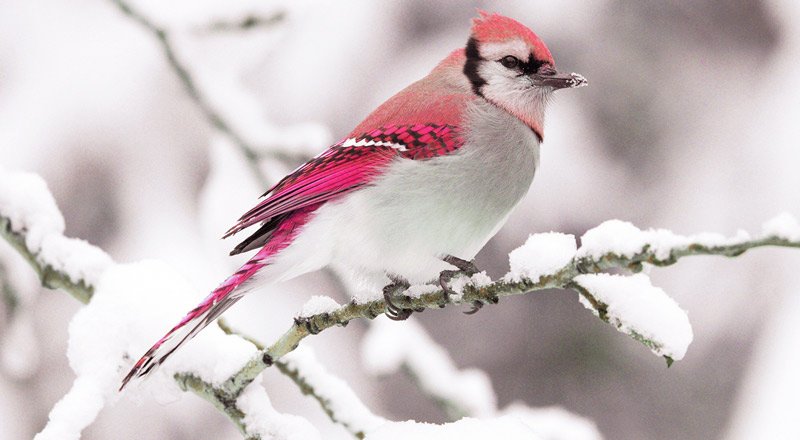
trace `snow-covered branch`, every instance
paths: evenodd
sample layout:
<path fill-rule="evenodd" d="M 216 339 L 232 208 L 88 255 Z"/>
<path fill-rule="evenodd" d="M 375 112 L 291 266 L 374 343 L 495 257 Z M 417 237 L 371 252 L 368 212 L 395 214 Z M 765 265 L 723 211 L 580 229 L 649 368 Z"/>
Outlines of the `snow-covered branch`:
<path fill-rule="evenodd" d="M 459 295 L 447 297 L 437 286 L 413 287 L 394 299 L 395 305 L 407 309 L 437 309 L 450 304 L 495 304 L 500 297 L 525 294 L 546 289 L 559 288 L 576 290 L 600 318 L 640 341 L 669 362 L 682 358 L 691 339 L 691 328 L 687 337 L 682 314 L 673 302 L 665 301 L 660 290 L 655 288 L 642 292 L 644 298 L 608 294 L 608 288 L 627 288 L 634 284 L 643 285 L 644 275 L 617 279 L 612 285 L 590 282 L 592 276 L 605 276 L 602 272 L 614 269 L 627 269 L 637 273 L 647 264 L 666 266 L 674 264 L 682 257 L 700 255 L 737 256 L 750 249 L 767 246 L 800 247 L 800 227 L 795 219 L 785 214 L 764 224 L 764 229 L 760 235 L 752 238 L 743 231 L 731 238 L 707 233 L 690 236 L 681 236 L 662 229 L 642 231 L 629 223 L 616 220 L 608 221 L 589 231 L 582 238 L 582 246 L 577 250 L 574 236 L 555 233 L 531 235 L 526 244 L 509 254 L 511 270 L 504 278 L 492 282 L 484 273 L 455 280 L 452 286 Z M 251 382 L 260 372 L 297 347 L 302 339 L 335 326 L 345 326 L 352 320 L 360 318 L 373 319 L 384 312 L 386 304 L 383 298 L 361 303 L 353 302 L 330 311 L 297 319 L 281 338 L 263 350 L 226 382 L 226 388 L 236 394 Z M 657 305 L 670 305 L 665 320 L 641 320 L 636 315 L 630 323 L 625 311 L 632 301 L 638 303 L 633 313 L 650 312 Z"/>
<path fill-rule="evenodd" d="M 398 306 L 409 309 L 438 308 L 450 304 L 496 303 L 500 296 L 518 295 L 550 288 L 574 289 L 596 315 L 670 360 L 682 358 L 693 336 L 684 312 L 642 273 L 629 276 L 606 274 L 609 269 L 626 269 L 638 273 L 646 264 L 665 266 L 691 255 L 737 256 L 749 249 L 766 246 L 800 247 L 800 224 L 786 213 L 766 223 L 756 237 L 743 232 L 729 238 L 714 234 L 683 236 L 664 230 L 642 230 L 618 219 L 606 222 L 584 234 L 578 249 L 574 236 L 556 233 L 532 234 L 524 245 L 509 254 L 510 272 L 495 282 L 482 273 L 455 279 L 450 285 L 457 294 L 447 297 L 437 285 L 413 286 L 392 301 Z M 125 358 L 141 341 L 130 332 L 143 318 L 122 319 L 120 315 L 144 316 L 156 312 L 171 316 L 160 287 L 178 296 L 192 290 L 176 280 L 167 268 L 157 270 L 147 265 L 126 268 L 113 262 L 107 254 L 83 241 L 63 237 L 64 221 L 42 179 L 23 173 L 0 173 L 0 233 L 31 264 L 47 287 L 63 288 L 88 305 L 70 325 L 71 351 L 80 352 L 70 361 L 78 376 L 71 390 L 50 414 L 58 423 L 49 424 L 40 438 L 52 438 L 65 428 L 64 421 L 79 418 L 81 422 L 69 424 L 69 429 L 81 429 L 94 419 L 118 383 L 119 369 L 130 363 Z M 308 352 L 293 353 L 305 337 L 359 318 L 373 319 L 386 311 L 384 299 L 341 305 L 317 299 L 276 342 L 266 347 L 237 333 L 236 340 L 213 345 L 231 347 L 231 360 L 222 368 L 197 366 L 198 362 L 219 362 L 218 356 L 180 361 L 178 354 L 173 361 L 176 381 L 185 390 L 192 390 L 226 414 L 246 436 L 261 438 L 278 423 L 303 423 L 274 412 L 262 387 L 254 381 L 264 369 L 274 364 L 306 393 L 312 395 L 334 422 L 340 423 L 357 436 L 406 428 L 373 415 L 341 381 L 328 374 Z M 430 382 L 421 387 L 436 397 L 460 401 L 459 414 L 480 414 L 483 397 L 473 406 L 462 396 L 448 396 Z M 88 399 L 98 404 L 79 414 L 73 404 Z M 248 409 L 271 415 L 269 421 L 257 421 Z M 151 307 L 147 295 L 151 296 L 161 307 Z M 142 287 L 135 284 L 137 279 L 151 283 Z M 407 355 L 400 362 L 415 362 Z M 234 333 L 222 323 L 224 333 Z M 113 325 L 128 329 L 115 331 Z"/>

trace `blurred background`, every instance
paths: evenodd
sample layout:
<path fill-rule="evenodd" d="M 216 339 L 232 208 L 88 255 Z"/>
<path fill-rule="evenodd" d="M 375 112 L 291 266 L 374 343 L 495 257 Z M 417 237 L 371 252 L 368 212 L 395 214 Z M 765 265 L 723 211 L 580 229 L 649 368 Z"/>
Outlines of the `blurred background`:
<path fill-rule="evenodd" d="M 548 44 L 559 68 L 586 75 L 590 87 L 558 93 L 548 113 L 540 168 L 530 193 L 505 226 L 478 256 L 477 264 L 494 278 L 506 273 L 509 253 L 534 232 L 559 231 L 579 235 L 607 219 L 619 218 L 643 227 L 662 227 L 686 234 L 708 230 L 730 235 L 740 228 L 757 233 L 762 222 L 786 211 L 800 218 L 800 84 L 796 78 L 800 56 L 800 4 L 791 0 L 593 1 L 383 1 L 294 2 L 136 1 L 129 4 L 147 20 L 168 31 L 175 57 L 186 66 L 207 106 L 218 112 L 263 157 L 262 170 L 272 183 L 296 165 L 298 156 L 314 154 L 349 132 L 369 111 L 409 83 L 421 77 L 452 50 L 465 44 L 476 7 L 510 16 L 533 28 Z M 243 159 L 240 149 L 209 122 L 178 77 L 156 35 L 112 0 L 0 0 L 0 167 L 42 174 L 66 217 L 67 235 L 83 238 L 107 250 L 119 263 L 155 258 L 167 261 L 195 284 L 200 299 L 241 261 L 226 257 L 234 242 L 218 238 L 266 189 Z M 667 369 L 662 359 L 592 316 L 570 291 L 552 291 L 510 298 L 468 317 L 457 308 L 422 313 L 417 318 L 460 367 L 483 368 L 491 378 L 501 407 L 519 401 L 532 406 L 558 405 L 593 420 L 607 439 L 800 439 L 800 375 L 797 337 L 800 333 L 800 256 L 796 250 L 758 249 L 734 259 L 698 256 L 650 273 L 654 282 L 687 309 L 696 337 L 685 359 Z M 0 439 L 29 439 L 45 425 L 48 412 L 69 387 L 74 376 L 65 356 L 69 321 L 81 304 L 62 292 L 41 290 L 31 270 L 0 242 L 1 280 L 17 292 L 18 304 L 3 303 L 0 318 Z M 307 339 L 328 369 L 345 379 L 375 412 L 393 420 L 446 421 L 445 415 L 403 375 L 372 378 L 361 368 L 359 345 L 368 323 L 360 322 Z M 84 434 L 84 438 L 241 438 L 227 419 L 195 395 L 172 402 L 118 400 Z M 347 301 L 334 279 L 320 272 L 249 297 L 226 315 L 232 324 L 265 342 L 277 338 L 312 293 Z M 328 438 L 349 438 L 287 379 L 268 370 L 265 381 L 276 409 L 310 417 Z"/>

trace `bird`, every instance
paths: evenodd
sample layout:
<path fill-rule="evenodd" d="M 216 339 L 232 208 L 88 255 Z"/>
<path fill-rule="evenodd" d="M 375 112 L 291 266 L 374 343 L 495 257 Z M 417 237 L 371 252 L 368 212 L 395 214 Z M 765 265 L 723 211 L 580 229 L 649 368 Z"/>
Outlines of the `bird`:
<path fill-rule="evenodd" d="M 224 234 L 224 239 L 252 226 L 260 226 L 233 249 L 231 255 L 257 250 L 256 254 L 213 291 L 137 361 L 122 382 L 121 391 L 132 378 L 145 376 L 255 286 L 281 282 L 328 266 L 373 287 L 383 286 L 387 316 L 403 320 L 411 313 L 392 304 L 390 291 L 438 279 L 445 293 L 451 292 L 448 282 L 456 273 L 476 274 L 473 256 L 494 236 L 529 189 L 538 166 L 546 106 L 554 90 L 586 86 L 587 80 L 579 74 L 558 72 L 550 50 L 534 32 L 520 22 L 500 14 L 478 11 L 465 46 L 450 53 L 426 76 L 403 89 L 375 109 L 344 138 L 290 173 L 266 192 L 259 203 L 247 212 Z"/>

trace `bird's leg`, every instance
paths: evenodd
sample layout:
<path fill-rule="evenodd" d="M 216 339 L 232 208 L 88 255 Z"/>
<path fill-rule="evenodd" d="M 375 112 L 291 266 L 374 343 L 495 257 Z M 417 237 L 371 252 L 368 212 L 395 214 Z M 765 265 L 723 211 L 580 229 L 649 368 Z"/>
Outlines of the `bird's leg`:
<path fill-rule="evenodd" d="M 460 270 L 459 271 L 469 276 L 479 273 L 480 271 L 475 264 L 473 260 L 465 260 L 451 255 L 447 255 L 442 258 L 443 261 L 456 267 Z"/>
<path fill-rule="evenodd" d="M 460 270 L 445 270 L 440 273 L 439 279 L 439 283 L 443 290 L 445 295 L 445 300 L 449 302 L 449 296 L 455 293 L 449 285 L 449 282 L 457 275 L 463 274 L 469 277 L 480 272 L 473 260 L 469 261 L 450 255 L 446 255 L 441 259 L 445 262 L 454 266 Z M 483 305 L 480 301 L 475 301 L 471 310 L 464 313 L 469 314 L 473 314 L 479 310 Z"/>
<path fill-rule="evenodd" d="M 392 283 L 383 287 L 383 296 L 386 303 L 386 310 L 385 314 L 391 319 L 396 321 L 408 319 L 414 310 L 404 309 L 395 305 L 392 300 L 392 297 L 401 293 L 410 287 L 409 281 L 399 276 L 387 274 Z"/>

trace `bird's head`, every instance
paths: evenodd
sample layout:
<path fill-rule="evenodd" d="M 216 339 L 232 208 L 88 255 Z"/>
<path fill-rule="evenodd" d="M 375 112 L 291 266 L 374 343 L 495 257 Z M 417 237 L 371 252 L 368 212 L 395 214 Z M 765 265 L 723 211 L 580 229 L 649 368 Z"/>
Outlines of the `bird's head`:
<path fill-rule="evenodd" d="M 581 87 L 587 83 L 583 76 L 573 73 L 561 73 L 556 70 L 553 58 L 548 48 L 536 34 L 524 25 L 508 17 L 479 11 L 480 16 L 474 19 L 470 36 L 465 51 L 466 59 L 463 70 L 470 82 L 474 92 L 514 115 L 527 124 L 541 140 L 545 106 L 551 93 L 556 89 Z"/>

